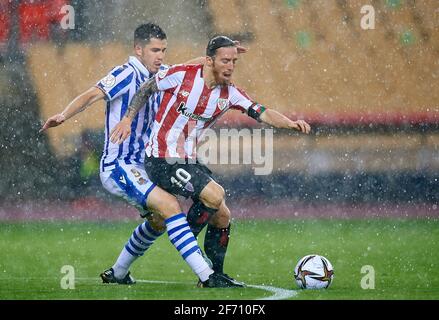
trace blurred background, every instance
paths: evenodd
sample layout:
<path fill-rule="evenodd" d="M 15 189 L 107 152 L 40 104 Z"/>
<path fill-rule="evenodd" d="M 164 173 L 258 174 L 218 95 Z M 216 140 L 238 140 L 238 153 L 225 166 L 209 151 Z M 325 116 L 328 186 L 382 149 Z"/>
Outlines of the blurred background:
<path fill-rule="evenodd" d="M 216 34 L 225 34 L 239 41 L 250 50 L 240 57 L 234 79 L 255 100 L 277 110 L 294 119 L 303 118 L 312 125 L 312 134 L 307 136 L 276 129 L 274 137 L 274 166 L 272 175 L 255 176 L 251 165 L 210 166 L 227 191 L 233 217 L 337 217 L 438 216 L 439 182 L 439 2 L 435 0 L 180 0 L 159 1 L 123 0 L 98 1 L 72 0 L 0 0 L 0 216 L 0 220 L 41 219 L 137 219 L 136 211 L 106 193 L 99 182 L 99 161 L 104 139 L 104 103 L 96 104 L 61 126 L 39 136 L 38 131 L 48 117 L 63 110 L 73 98 L 96 83 L 113 67 L 124 63 L 132 52 L 134 29 L 140 24 L 151 21 L 159 24 L 168 35 L 167 64 L 179 63 L 204 54 L 208 38 Z M 265 128 L 239 112 L 229 112 L 214 128 Z M 364 5 L 371 5 L 375 11 L 375 29 L 362 29 L 361 21 L 365 14 L 360 11 Z M 66 15 L 60 9 L 67 4 L 74 8 L 74 29 L 62 29 L 61 24 Z"/>

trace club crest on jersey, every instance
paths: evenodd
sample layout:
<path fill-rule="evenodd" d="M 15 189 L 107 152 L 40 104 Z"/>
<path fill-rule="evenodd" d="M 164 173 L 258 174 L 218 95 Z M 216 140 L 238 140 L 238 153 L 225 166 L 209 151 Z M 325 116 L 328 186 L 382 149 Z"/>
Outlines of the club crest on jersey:
<path fill-rule="evenodd" d="M 116 77 L 111 74 L 110 74 L 103 78 L 101 82 L 104 87 L 108 88 L 113 87 L 116 81 Z"/>
<path fill-rule="evenodd" d="M 227 99 L 219 98 L 217 102 L 217 105 L 220 110 L 224 110 L 222 109 L 226 108 L 227 104 L 228 104 L 228 100 Z"/>

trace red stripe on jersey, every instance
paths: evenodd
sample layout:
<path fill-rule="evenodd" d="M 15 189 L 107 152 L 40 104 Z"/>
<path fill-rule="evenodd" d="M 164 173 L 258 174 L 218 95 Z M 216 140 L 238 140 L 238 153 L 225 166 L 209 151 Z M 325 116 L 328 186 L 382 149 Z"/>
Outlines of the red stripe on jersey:
<path fill-rule="evenodd" d="M 194 110 L 193 114 L 198 115 L 202 115 L 205 111 L 213 89 L 209 89 L 205 84 L 203 88 L 201 95 L 199 97 L 196 108 Z M 187 139 L 189 135 L 189 126 L 191 126 L 191 133 L 193 131 L 192 130 L 196 130 L 197 124 L 197 120 L 191 119 L 189 119 L 183 131 L 184 135 L 184 141 L 186 142 Z M 196 146 L 197 141 L 196 136 L 195 135 L 195 140 L 194 142 Z M 193 155 L 193 152 L 191 152 L 191 155 Z M 184 152 L 184 147 L 183 150 Z"/>
<path fill-rule="evenodd" d="M 168 92 L 165 92 L 162 100 L 159 107 L 156 115 L 155 120 L 160 123 L 164 114 L 166 110 L 166 108 L 169 102 L 173 96 L 173 94 L 174 93 L 166 91 Z"/>
<path fill-rule="evenodd" d="M 177 110 L 178 106 L 182 103 L 186 104 L 188 99 L 189 95 L 183 95 L 179 93 L 183 91 L 190 92 L 192 89 L 197 72 L 201 65 L 195 67 L 191 65 L 185 68 L 186 72 L 179 90 L 176 100 L 169 110 L 164 116 L 165 117 L 159 130 L 157 135 L 158 151 L 160 158 L 166 157 L 167 145 L 166 139 L 168 133 L 171 129 L 180 114 Z M 166 109 L 166 105 L 162 107 Z"/>
<path fill-rule="evenodd" d="M 166 90 L 162 101 L 158 109 L 158 111 L 156 115 L 156 121 L 160 123 L 162 119 L 163 115 L 166 110 L 166 107 L 173 96 L 173 92 L 170 91 L 174 89 L 170 89 Z M 173 74 L 177 72 L 182 72 L 182 71 L 186 72 L 186 71 L 194 69 L 198 69 L 201 65 L 177 65 L 168 69 L 168 72 L 167 72 L 165 77 Z"/>

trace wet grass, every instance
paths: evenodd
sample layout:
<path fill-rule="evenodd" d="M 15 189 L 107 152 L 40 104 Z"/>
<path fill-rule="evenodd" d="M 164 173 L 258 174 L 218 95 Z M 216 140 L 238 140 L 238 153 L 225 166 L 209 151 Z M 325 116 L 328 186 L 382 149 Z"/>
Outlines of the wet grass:
<path fill-rule="evenodd" d="M 395 219 L 374 219 L 370 220 L 338 219 L 296 220 L 238 220 L 233 223 L 230 244 L 225 267 L 226 272 L 249 284 L 270 286 L 292 290 L 297 289 L 293 277 L 293 270 L 296 263 L 302 256 L 313 253 L 325 255 L 334 265 L 335 277 L 330 289 L 316 291 L 298 290 L 295 299 L 439 299 L 439 221 L 432 219 L 407 220 Z M 102 285 L 98 276 L 100 272 L 112 265 L 137 223 L 137 221 L 124 222 L 52 222 L 0 223 L 0 299 L 159 299 L 163 300 L 186 299 L 226 300 L 231 299 L 257 299 L 272 296 L 271 292 L 255 288 L 233 289 L 196 289 L 196 277 L 169 243 L 166 235 L 157 240 L 153 247 L 131 267 L 132 275 L 139 280 L 148 280 L 132 286 Z M 74 267 L 74 289 L 62 289 L 64 274 L 60 271 L 65 264 Z M 374 289 L 364 289 L 361 285 L 363 277 L 372 275 L 360 272 L 367 265 L 374 268 Z M 200 242 L 205 237 L 201 233 Z"/>

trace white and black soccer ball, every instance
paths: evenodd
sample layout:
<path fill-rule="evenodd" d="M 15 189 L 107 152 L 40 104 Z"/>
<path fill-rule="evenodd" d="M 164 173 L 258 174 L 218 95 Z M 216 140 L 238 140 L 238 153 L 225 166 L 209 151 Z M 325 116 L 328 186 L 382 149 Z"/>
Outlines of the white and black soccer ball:
<path fill-rule="evenodd" d="M 328 288 L 332 282 L 334 274 L 333 267 L 327 258 L 316 254 L 311 254 L 313 255 L 308 255 L 300 259 L 295 268 L 294 273 L 295 280 L 298 286 L 303 289 L 319 289 Z"/>

